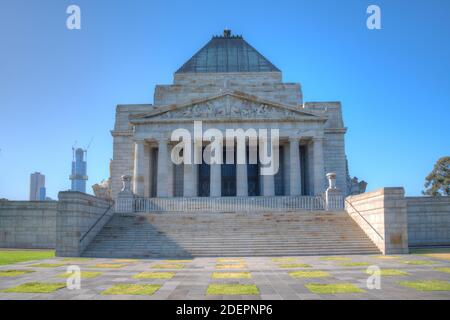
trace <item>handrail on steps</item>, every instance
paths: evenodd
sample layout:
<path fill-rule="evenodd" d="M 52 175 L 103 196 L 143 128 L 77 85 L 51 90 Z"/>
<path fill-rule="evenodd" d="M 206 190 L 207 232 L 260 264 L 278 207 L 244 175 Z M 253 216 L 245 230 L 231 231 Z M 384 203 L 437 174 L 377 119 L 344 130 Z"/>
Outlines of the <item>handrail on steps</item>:
<path fill-rule="evenodd" d="M 365 218 L 363 216 L 347 199 L 344 199 L 345 202 L 349 204 L 360 217 L 371 227 L 380 238 L 384 241 L 384 237 L 380 234 L 370 222 Z"/>
<path fill-rule="evenodd" d="M 89 229 L 80 239 L 79 242 L 81 243 L 85 238 L 94 228 L 99 222 L 109 211 L 114 205 L 114 201 L 111 201 L 111 203 L 107 209 L 96 221 Z"/>

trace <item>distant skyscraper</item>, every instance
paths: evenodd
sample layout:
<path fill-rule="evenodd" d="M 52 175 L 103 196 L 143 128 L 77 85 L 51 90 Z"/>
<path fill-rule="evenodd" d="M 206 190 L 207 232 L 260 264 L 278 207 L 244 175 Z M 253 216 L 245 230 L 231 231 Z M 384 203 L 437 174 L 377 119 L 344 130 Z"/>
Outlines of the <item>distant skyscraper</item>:
<path fill-rule="evenodd" d="M 46 199 L 45 177 L 45 176 L 38 172 L 36 172 L 30 175 L 30 195 L 29 200 L 32 201 L 45 201 Z"/>
<path fill-rule="evenodd" d="M 84 158 L 85 151 L 81 148 L 75 149 L 74 161 L 72 161 L 72 174 L 70 175 L 71 185 L 71 191 L 76 191 L 86 193 L 86 180 L 88 180 L 87 171 L 87 164 Z"/>

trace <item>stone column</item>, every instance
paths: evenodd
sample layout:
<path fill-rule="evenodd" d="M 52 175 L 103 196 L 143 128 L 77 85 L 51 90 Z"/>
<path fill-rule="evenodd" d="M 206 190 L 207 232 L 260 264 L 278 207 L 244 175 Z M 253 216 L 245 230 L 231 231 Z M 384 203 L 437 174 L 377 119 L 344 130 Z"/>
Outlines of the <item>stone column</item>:
<path fill-rule="evenodd" d="M 315 137 L 313 140 L 313 171 L 314 191 L 314 195 L 322 194 L 325 190 L 325 170 L 324 166 L 323 145 L 323 138 L 319 137 Z"/>
<path fill-rule="evenodd" d="M 157 175 L 157 197 L 168 197 L 168 172 L 170 157 L 168 153 L 168 140 L 164 139 L 158 140 L 158 152 Z"/>
<path fill-rule="evenodd" d="M 210 166 L 210 197 L 220 197 L 221 195 L 221 164 L 211 163 Z M 222 148 L 223 146 L 223 141 L 221 144 Z M 222 152 L 223 149 L 221 148 L 220 152 Z M 223 164 L 223 160 L 222 158 L 222 162 Z"/>
<path fill-rule="evenodd" d="M 195 145 L 192 140 L 192 145 L 191 164 L 184 164 L 184 168 L 183 191 L 183 196 L 186 197 L 196 197 L 197 195 L 198 187 L 197 166 L 194 162 L 194 152 L 199 152 L 199 150 L 195 150 Z M 200 151 L 201 153 L 201 148 Z"/>
<path fill-rule="evenodd" d="M 174 164 L 172 161 L 171 157 L 171 153 L 173 146 L 169 144 L 168 147 L 168 164 L 167 173 L 168 171 L 167 178 L 167 196 L 169 197 L 173 197 L 174 195 Z"/>
<path fill-rule="evenodd" d="M 145 163 L 144 144 L 144 140 L 136 140 L 135 143 L 134 161 L 133 184 L 133 190 L 135 195 L 143 197 L 144 195 L 144 179 L 145 169 L 144 165 Z"/>
<path fill-rule="evenodd" d="M 301 176 L 300 157 L 299 138 L 290 138 L 289 141 L 290 152 L 289 150 L 290 158 L 290 195 L 292 196 L 301 195 Z"/>
<path fill-rule="evenodd" d="M 262 175 L 262 184 L 263 190 L 262 195 L 265 196 L 274 196 L 275 194 L 275 176 L 274 174 L 271 174 L 267 175 Z M 269 149 L 272 155 L 273 155 L 273 147 L 270 139 L 267 141 L 268 145 L 268 151 Z"/>
<path fill-rule="evenodd" d="M 236 163 L 236 193 L 238 197 L 247 197 L 248 195 L 248 186 L 247 165 L 247 161 L 248 163 L 247 155 L 247 151 L 245 147 L 243 151 L 244 152 L 243 157 L 245 163 L 243 164 Z M 238 154 L 236 158 L 237 160 L 240 156 Z M 240 151 L 236 149 L 236 152 L 240 152 Z"/>

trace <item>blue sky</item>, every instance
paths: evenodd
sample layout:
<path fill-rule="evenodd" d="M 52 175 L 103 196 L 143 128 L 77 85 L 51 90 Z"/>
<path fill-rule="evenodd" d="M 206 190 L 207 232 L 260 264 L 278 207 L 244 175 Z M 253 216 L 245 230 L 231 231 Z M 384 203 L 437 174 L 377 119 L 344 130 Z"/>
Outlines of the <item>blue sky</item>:
<path fill-rule="evenodd" d="M 404 186 L 408 195 L 420 195 L 424 180 L 438 158 L 450 154 L 449 132 L 450 104 L 450 1 L 442 0 L 415 1 L 382 0 L 234 1 L 202 1 L 74 0 L 70 1 L 56 0 L 2 0 L 0 6 L 0 198 L 28 199 L 29 174 L 38 170 L 46 175 L 47 195 L 56 199 L 58 191 L 70 189 L 71 146 L 78 140 L 78 146 L 85 147 L 94 138 L 88 153 L 89 186 L 108 177 L 108 164 L 112 154 L 112 138 L 110 134 L 114 121 L 115 105 L 123 103 L 152 103 L 154 85 L 171 83 L 173 72 L 179 67 L 215 34 L 219 34 L 226 26 L 239 34 L 283 71 L 284 82 L 301 82 L 305 101 L 342 101 L 345 123 L 348 128 L 346 147 L 351 174 L 366 180 L 370 190 L 385 186 Z M 82 14 L 82 30 L 72 32 L 66 28 L 66 7 L 71 4 L 80 5 Z M 382 30 L 371 31 L 366 28 L 366 9 L 369 4 L 380 5 L 382 13 Z"/>

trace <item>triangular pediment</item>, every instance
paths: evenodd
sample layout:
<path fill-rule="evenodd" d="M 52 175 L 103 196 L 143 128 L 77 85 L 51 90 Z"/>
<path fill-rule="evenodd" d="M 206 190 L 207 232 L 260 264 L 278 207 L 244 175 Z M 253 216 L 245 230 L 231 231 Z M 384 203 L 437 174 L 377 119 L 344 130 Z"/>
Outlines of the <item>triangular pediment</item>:
<path fill-rule="evenodd" d="M 148 113 L 136 115 L 130 117 L 131 123 L 153 122 L 182 120 L 208 120 L 212 121 L 235 120 L 245 121 L 258 120 L 300 120 L 304 119 L 319 120 L 324 120 L 323 116 L 307 111 L 299 110 L 299 108 L 260 99 L 257 97 L 241 93 L 231 92 L 227 92 L 221 94 L 184 104 L 160 107 Z"/>

